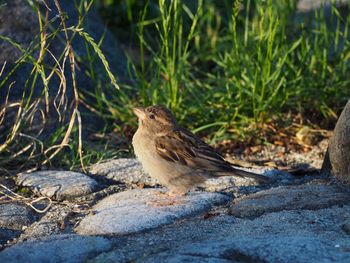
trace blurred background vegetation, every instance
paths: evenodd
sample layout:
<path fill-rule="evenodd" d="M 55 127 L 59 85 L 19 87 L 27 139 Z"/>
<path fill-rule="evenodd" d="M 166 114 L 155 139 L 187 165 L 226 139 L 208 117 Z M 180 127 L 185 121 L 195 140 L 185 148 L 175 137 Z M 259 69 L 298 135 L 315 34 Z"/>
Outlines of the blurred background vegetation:
<path fill-rule="evenodd" d="M 23 47 L 6 35 L 0 34 L 2 40 L 20 49 L 21 56 L 11 65 L 2 65 L 9 70 L 0 72 L 0 89 L 8 91 L 1 110 L 0 129 L 0 167 L 3 172 L 10 173 L 31 169 L 37 169 L 44 165 L 76 169 L 107 158 L 132 154 L 130 139 L 138 124 L 131 110 L 134 106 L 162 104 L 171 108 L 181 125 L 188 127 L 212 144 L 222 141 L 239 141 L 249 144 L 270 143 L 270 134 L 295 124 L 308 125 L 314 128 L 333 129 L 337 117 L 350 95 L 350 83 L 349 2 L 339 6 L 334 0 L 328 7 L 304 12 L 297 8 L 298 0 L 271 0 L 261 1 L 167 0 L 75 0 L 74 4 L 78 19 L 75 24 L 66 26 L 65 5 L 60 1 L 51 1 L 53 5 L 46 8 L 47 1 L 26 1 L 38 18 L 39 33 L 33 37 L 33 43 L 27 47 Z M 105 35 L 97 40 L 85 30 L 90 22 L 87 14 L 95 8 L 125 54 L 125 76 L 119 76 L 113 63 L 101 48 Z M 58 107 L 59 116 L 67 113 L 68 117 L 58 119 L 59 125 L 42 136 L 42 129 L 33 129 L 38 111 L 43 117 L 41 122 L 50 123 L 47 119 L 51 99 L 64 98 L 63 92 L 52 87 L 52 75 L 57 75 L 66 92 L 74 94 L 71 105 Z M 25 92 L 18 103 L 8 100 L 17 84 L 8 80 L 21 62 L 32 66 L 28 73 Z M 94 89 L 88 91 L 75 78 L 76 72 L 81 70 L 81 64 Z M 65 46 L 60 55 L 52 56 L 48 50 L 60 33 Z M 76 52 L 73 39 L 82 38 L 86 52 L 82 55 Z M 55 57 L 55 66 L 45 64 L 45 56 Z M 36 98 L 32 96 L 39 80 L 42 84 Z M 49 17 L 51 11 L 56 10 L 57 16 Z M 6 8 L 6 4 L 2 3 L 0 8 Z M 85 131 L 93 126 L 91 133 Z M 98 119 L 98 125 L 92 124 Z"/>

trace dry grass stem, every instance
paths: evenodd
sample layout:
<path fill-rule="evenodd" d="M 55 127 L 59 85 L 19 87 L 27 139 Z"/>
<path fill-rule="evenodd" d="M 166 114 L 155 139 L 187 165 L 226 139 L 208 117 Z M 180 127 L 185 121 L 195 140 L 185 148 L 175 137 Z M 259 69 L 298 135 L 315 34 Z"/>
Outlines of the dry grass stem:
<path fill-rule="evenodd" d="M 1 194 L 6 197 L 13 201 L 20 202 L 21 202 L 33 209 L 35 211 L 39 213 L 44 213 L 48 211 L 51 207 L 52 203 L 53 203 L 51 199 L 47 197 L 40 197 L 33 199 L 24 197 L 14 192 L 7 187 L 2 184 L 0 184 L 0 188 L 1 187 L 6 190 L 0 190 L 0 194 Z M 43 200 L 47 200 L 49 202 L 48 203 L 44 209 L 39 209 L 35 207 L 35 204 Z"/>

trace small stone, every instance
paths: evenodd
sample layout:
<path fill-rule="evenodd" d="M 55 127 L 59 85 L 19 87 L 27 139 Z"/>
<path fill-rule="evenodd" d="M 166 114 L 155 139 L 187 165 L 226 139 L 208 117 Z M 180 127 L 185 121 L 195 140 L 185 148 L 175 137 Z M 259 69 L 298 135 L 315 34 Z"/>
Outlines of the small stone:
<path fill-rule="evenodd" d="M 71 199 L 92 193 L 97 187 L 97 182 L 93 179 L 84 174 L 75 172 L 67 171 L 39 171 L 37 172 L 29 173 L 20 175 L 17 177 L 16 182 L 19 185 L 28 187 L 34 191 L 34 192 L 60 201 L 66 199 Z"/>
<path fill-rule="evenodd" d="M 34 217 L 31 211 L 27 206 L 17 203 L 6 203 L 0 205 L 0 228 L 6 228 L 12 230 L 22 230 L 23 228 L 24 227 L 29 225 L 34 222 Z"/>
<path fill-rule="evenodd" d="M 230 214 L 239 217 L 258 217 L 265 213 L 275 212 L 284 210 L 307 209 L 318 209 L 330 207 L 335 205 L 350 204 L 350 193 L 340 191 L 336 186 L 330 185 L 311 185 L 293 186 L 282 186 L 266 190 L 247 196 L 236 199 L 230 209 Z"/>
<path fill-rule="evenodd" d="M 172 204 L 169 199 L 157 190 L 153 189 L 136 189 L 112 195 L 104 199 L 91 209 L 96 212 L 89 215 L 84 218 L 76 229 L 77 233 L 84 235 L 117 234 L 125 234 L 137 232 L 158 227 L 163 225 L 170 224 L 179 219 L 196 215 L 205 211 L 216 205 L 223 204 L 230 199 L 226 196 L 218 193 L 196 192 L 180 197 Z"/>

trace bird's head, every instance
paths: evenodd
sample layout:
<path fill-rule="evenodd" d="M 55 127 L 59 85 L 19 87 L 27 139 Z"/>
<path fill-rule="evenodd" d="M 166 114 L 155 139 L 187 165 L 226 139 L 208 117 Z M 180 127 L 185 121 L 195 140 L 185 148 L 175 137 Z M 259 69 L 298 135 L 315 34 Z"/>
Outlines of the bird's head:
<path fill-rule="evenodd" d="M 134 108 L 133 110 L 139 121 L 139 127 L 147 130 L 147 131 L 156 135 L 159 134 L 164 133 L 173 129 L 178 125 L 171 111 L 163 106 L 157 105 L 155 106 L 150 106 L 146 108 Z"/>

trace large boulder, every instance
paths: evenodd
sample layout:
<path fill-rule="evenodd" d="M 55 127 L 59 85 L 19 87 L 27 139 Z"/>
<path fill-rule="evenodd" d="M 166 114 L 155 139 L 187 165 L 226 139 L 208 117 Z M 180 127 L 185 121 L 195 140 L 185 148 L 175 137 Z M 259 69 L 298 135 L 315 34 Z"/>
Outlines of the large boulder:
<path fill-rule="evenodd" d="M 337 177 L 341 181 L 345 183 L 350 185 L 350 101 L 349 99 L 339 118 L 335 127 L 333 136 L 330 140 L 328 149 L 325 158 L 322 170 L 325 173 L 330 173 Z"/>

